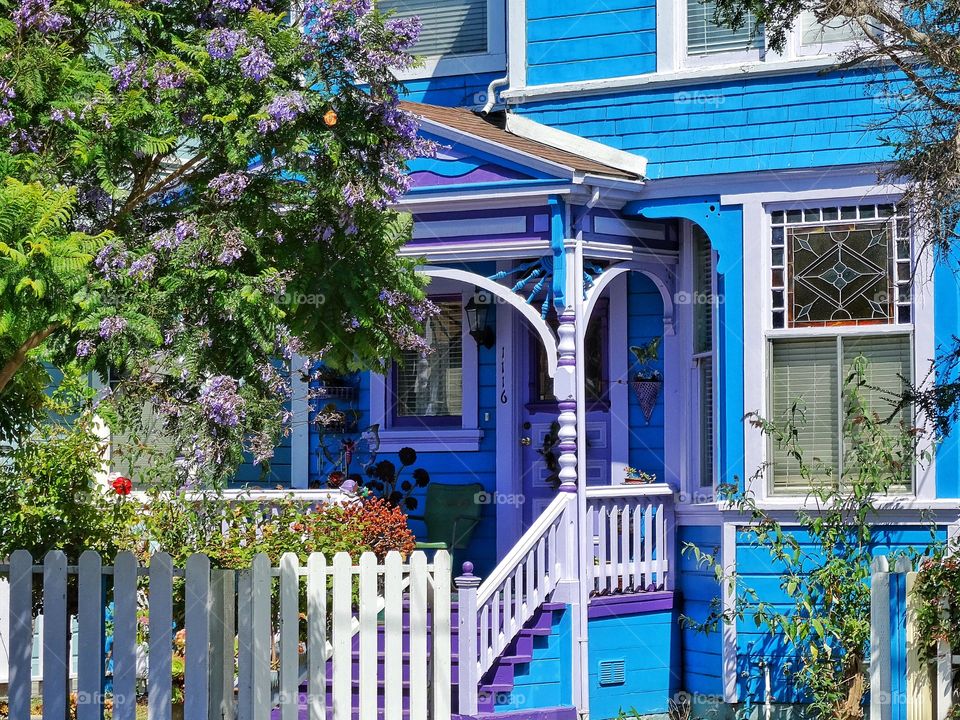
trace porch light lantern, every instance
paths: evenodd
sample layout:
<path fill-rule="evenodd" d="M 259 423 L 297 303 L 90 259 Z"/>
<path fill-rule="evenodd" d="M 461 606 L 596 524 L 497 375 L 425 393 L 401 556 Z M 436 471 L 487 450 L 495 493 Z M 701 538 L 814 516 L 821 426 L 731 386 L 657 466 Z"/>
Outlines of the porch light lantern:
<path fill-rule="evenodd" d="M 493 308 L 493 304 L 486 293 L 477 291 L 470 299 L 464 308 L 469 328 L 469 333 L 479 345 L 488 349 L 493 347 L 495 343 L 495 334 L 491 324 L 491 312 Z"/>

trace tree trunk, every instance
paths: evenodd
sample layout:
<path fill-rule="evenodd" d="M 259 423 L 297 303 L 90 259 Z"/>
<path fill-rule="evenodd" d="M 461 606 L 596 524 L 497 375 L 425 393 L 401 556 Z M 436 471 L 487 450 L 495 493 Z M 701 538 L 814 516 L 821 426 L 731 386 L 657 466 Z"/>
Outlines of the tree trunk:
<path fill-rule="evenodd" d="M 25 341 L 3 365 L 0 369 L 0 392 L 2 392 L 25 362 L 29 352 L 37 347 L 52 334 L 61 327 L 59 323 L 54 323 L 41 330 L 34 333 Z"/>

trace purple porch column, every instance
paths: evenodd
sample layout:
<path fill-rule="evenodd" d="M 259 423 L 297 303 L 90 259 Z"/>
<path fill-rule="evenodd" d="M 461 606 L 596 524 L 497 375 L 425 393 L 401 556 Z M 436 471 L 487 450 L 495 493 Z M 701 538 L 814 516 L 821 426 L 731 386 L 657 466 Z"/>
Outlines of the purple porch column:
<path fill-rule="evenodd" d="M 558 419 L 559 426 L 558 437 L 560 492 L 576 493 L 577 487 L 577 414 L 576 383 L 576 348 L 575 315 L 573 308 L 568 306 L 560 316 L 558 331 L 558 366 L 554 386 L 560 412 Z"/>

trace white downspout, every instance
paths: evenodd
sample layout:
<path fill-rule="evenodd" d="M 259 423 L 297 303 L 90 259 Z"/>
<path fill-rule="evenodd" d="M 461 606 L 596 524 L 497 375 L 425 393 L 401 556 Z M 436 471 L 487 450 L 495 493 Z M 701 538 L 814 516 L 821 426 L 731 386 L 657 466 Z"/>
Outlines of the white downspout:
<path fill-rule="evenodd" d="M 497 88 L 507 86 L 509 83 L 509 76 L 503 76 L 505 77 L 495 79 L 489 83 L 487 90 L 487 100 L 480 112 L 481 115 L 486 116 L 493 108 L 496 103 L 496 92 Z"/>

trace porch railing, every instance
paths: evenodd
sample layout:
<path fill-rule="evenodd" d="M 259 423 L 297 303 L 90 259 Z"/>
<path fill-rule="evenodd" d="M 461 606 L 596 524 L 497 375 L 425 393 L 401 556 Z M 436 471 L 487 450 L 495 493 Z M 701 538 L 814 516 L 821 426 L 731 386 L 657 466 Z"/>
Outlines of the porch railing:
<path fill-rule="evenodd" d="M 671 552 L 673 518 L 672 489 L 664 484 L 589 487 L 585 490 L 587 503 L 584 535 L 588 541 L 586 579 L 590 595 L 600 595 L 620 592 L 636 592 L 671 589 L 669 559 Z"/>
<path fill-rule="evenodd" d="M 569 524 L 576 507 L 576 495 L 560 492 L 489 577 L 481 583 L 471 575 L 472 567 L 465 563 L 465 576 L 457 578 L 459 594 L 459 706 L 461 714 L 476 714 L 477 684 L 503 651 L 551 594 L 564 574 L 565 549 L 571 541 Z"/>

